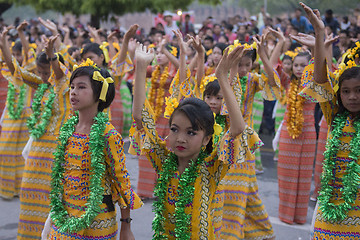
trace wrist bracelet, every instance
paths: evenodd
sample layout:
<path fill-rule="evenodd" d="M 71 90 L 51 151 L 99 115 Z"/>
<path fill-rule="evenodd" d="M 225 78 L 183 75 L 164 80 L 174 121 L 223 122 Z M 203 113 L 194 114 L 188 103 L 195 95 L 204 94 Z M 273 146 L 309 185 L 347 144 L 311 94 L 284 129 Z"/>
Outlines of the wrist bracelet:
<path fill-rule="evenodd" d="M 121 219 L 119 220 L 122 222 L 131 223 L 132 219 L 133 218 L 127 217 L 129 218 Z"/>

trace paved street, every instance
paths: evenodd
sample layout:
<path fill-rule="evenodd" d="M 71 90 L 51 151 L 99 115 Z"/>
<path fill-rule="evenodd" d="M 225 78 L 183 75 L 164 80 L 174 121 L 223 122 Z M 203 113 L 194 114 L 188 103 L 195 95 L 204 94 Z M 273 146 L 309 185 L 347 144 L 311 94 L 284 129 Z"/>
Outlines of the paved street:
<path fill-rule="evenodd" d="M 302 225 L 290 225 L 280 222 L 277 217 L 278 211 L 278 190 L 276 170 L 276 164 L 273 160 L 273 153 L 266 145 L 262 150 L 262 159 L 265 169 L 265 173 L 258 176 L 259 193 L 270 216 L 277 239 L 284 240 L 302 240 L 309 239 L 310 224 L 315 203 L 309 201 L 308 216 L 307 224 Z M 19 210 L 19 199 L 17 198 L 11 201 L 5 201 L 0 198 L 0 240 L 12 240 L 16 239 L 17 225 Z M 151 223 L 154 215 L 151 210 L 152 201 L 147 201 L 142 209 L 135 210 L 131 213 L 133 220 L 132 229 L 137 240 L 146 240 L 151 239 Z M 127 166 L 130 172 L 134 189 L 136 190 L 138 169 L 137 159 L 129 155 L 127 159 Z M 261 136 L 265 143 L 269 143 L 269 136 Z"/>

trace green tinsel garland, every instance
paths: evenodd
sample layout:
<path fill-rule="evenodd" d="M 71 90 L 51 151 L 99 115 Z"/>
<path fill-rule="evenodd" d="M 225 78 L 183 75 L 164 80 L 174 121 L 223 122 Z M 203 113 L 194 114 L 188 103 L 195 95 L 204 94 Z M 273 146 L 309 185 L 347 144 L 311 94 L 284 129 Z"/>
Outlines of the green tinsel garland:
<path fill-rule="evenodd" d="M 40 111 L 41 109 L 41 101 L 45 92 L 49 87 L 49 85 L 47 84 L 40 84 L 37 90 L 34 95 L 32 106 L 32 111 L 33 111 L 32 115 L 28 118 L 27 122 L 27 126 L 29 130 L 31 136 L 35 139 L 37 139 L 41 137 L 45 132 L 50 120 L 52 113 L 53 105 L 56 94 L 54 93 L 54 89 L 52 86 L 50 89 L 50 93 L 47 101 L 46 101 L 44 106 L 42 110 L 42 115 Z M 39 120 L 40 114 L 41 114 L 41 119 L 39 123 Z M 37 127 L 34 126 L 38 123 Z"/>
<path fill-rule="evenodd" d="M 191 222 L 191 216 L 185 213 L 186 206 L 193 201 L 194 193 L 195 189 L 194 184 L 199 174 L 199 167 L 203 162 L 207 154 L 201 151 L 197 159 L 190 162 L 190 164 L 181 175 L 178 188 L 177 190 L 178 198 L 175 204 L 175 235 L 177 239 L 186 240 L 190 240 L 191 238 L 190 226 Z M 158 198 L 153 204 L 155 216 L 152 224 L 152 228 L 154 232 L 153 238 L 154 240 L 165 239 L 169 239 L 165 232 L 164 225 L 166 219 L 164 216 L 167 187 L 172 177 L 177 170 L 178 166 L 178 161 L 177 156 L 171 152 L 164 162 L 162 171 L 159 174 L 159 178 L 157 179 L 157 183 L 154 190 L 154 195 Z"/>
<path fill-rule="evenodd" d="M 7 102 L 7 108 L 10 119 L 15 120 L 19 119 L 23 110 L 24 106 L 24 102 L 26 90 L 26 87 L 24 83 L 20 88 L 20 92 L 19 92 L 16 110 L 14 106 L 15 102 L 15 89 L 14 85 L 10 82 L 8 83 Z"/>
<path fill-rule="evenodd" d="M 353 124 L 356 132 L 350 142 L 350 152 L 349 157 L 352 161 L 348 164 L 344 175 L 342 181 L 343 188 L 340 190 L 342 193 L 342 198 L 344 202 L 339 204 L 335 204 L 331 202 L 333 195 L 335 179 L 334 172 L 336 168 L 336 158 L 341 141 L 339 139 L 343 133 L 343 129 L 346 123 L 349 113 L 347 112 L 337 116 L 334 120 L 333 127 L 334 127 L 331 133 L 331 138 L 328 139 L 326 146 L 326 150 L 324 153 L 323 171 L 321 181 L 321 189 L 319 192 L 320 209 L 325 219 L 329 221 L 343 221 L 347 216 L 348 211 L 352 208 L 352 204 L 355 202 L 358 190 L 360 179 L 360 167 L 357 162 L 360 155 L 359 142 L 360 144 L 360 120 L 355 120 Z"/>
<path fill-rule="evenodd" d="M 226 116 L 218 114 L 217 114 L 215 118 L 215 122 L 220 125 L 223 131 L 222 131 L 220 135 L 215 135 L 213 138 L 213 147 L 216 146 L 219 141 L 219 140 L 224 133 L 226 124 Z"/>
<path fill-rule="evenodd" d="M 249 77 L 245 76 L 241 78 L 240 81 L 242 93 L 241 96 L 241 105 L 243 106 L 245 103 L 244 104 L 246 89 L 248 78 Z"/>
<path fill-rule="evenodd" d="M 66 163 L 65 156 L 65 150 L 68 140 L 72 135 L 75 130 L 75 126 L 79 120 L 77 111 L 76 114 L 64 124 L 60 131 L 59 142 L 56 152 L 54 154 L 54 166 L 52 170 L 52 178 L 51 185 L 52 189 L 50 194 L 51 204 L 51 218 L 55 225 L 62 232 L 74 233 L 84 229 L 90 226 L 96 216 L 100 213 L 101 209 L 100 206 L 103 200 L 104 189 L 102 186 L 102 181 L 105 171 L 104 154 L 105 142 L 104 133 L 108 119 L 107 115 L 100 111 L 94 119 L 94 123 L 91 128 L 89 139 L 89 143 L 91 158 L 90 188 L 89 186 L 90 194 L 87 202 L 85 205 L 86 209 L 84 214 L 80 217 L 70 217 L 64 206 L 62 197 L 64 193 L 64 167 Z"/>

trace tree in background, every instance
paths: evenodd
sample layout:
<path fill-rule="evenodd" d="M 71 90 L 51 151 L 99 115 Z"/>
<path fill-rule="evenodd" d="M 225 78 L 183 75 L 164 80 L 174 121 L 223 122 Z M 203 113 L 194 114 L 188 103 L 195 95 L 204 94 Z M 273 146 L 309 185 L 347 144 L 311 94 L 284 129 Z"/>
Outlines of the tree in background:
<path fill-rule="evenodd" d="M 19 5 L 31 5 L 39 12 L 49 10 L 53 10 L 62 13 L 71 13 L 78 16 L 82 14 L 91 14 L 91 25 L 95 27 L 99 27 L 100 21 L 102 19 L 106 19 L 110 14 L 121 15 L 133 12 L 142 12 L 148 9 L 155 13 L 167 10 L 185 9 L 195 0 L 0 0 L 0 2 L 13 3 Z M 197 0 L 201 3 L 212 4 L 219 4 L 222 0 Z"/>

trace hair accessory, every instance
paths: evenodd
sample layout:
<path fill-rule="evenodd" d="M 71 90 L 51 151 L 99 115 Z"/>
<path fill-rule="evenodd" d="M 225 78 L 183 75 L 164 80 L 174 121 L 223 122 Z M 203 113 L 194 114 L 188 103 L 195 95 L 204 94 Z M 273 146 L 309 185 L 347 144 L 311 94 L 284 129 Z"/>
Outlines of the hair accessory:
<path fill-rule="evenodd" d="M 292 58 L 293 61 L 294 59 L 298 54 L 298 52 L 291 51 L 287 51 L 283 54 L 286 55 Z"/>
<path fill-rule="evenodd" d="M 82 67 L 88 66 L 92 67 L 96 70 L 99 71 L 100 69 L 91 59 L 87 58 L 85 62 L 84 60 L 80 65 L 76 65 L 76 63 L 73 67 L 73 71 L 75 71 L 77 68 Z"/>
<path fill-rule="evenodd" d="M 148 47 L 148 49 L 153 48 L 155 48 L 155 45 L 154 44 L 150 44 Z"/>
<path fill-rule="evenodd" d="M 233 45 L 228 46 L 227 49 L 229 49 L 229 50 L 228 54 L 233 51 L 236 47 L 241 46 L 245 47 L 244 48 L 244 50 L 248 50 L 257 49 L 257 45 L 256 42 L 254 42 L 250 45 L 247 43 L 243 44 L 239 43 L 239 40 L 235 40 Z M 224 52 L 226 50 L 225 48 Z"/>
<path fill-rule="evenodd" d="M 105 58 L 105 62 L 108 63 L 110 60 L 108 49 L 106 48 L 108 45 L 108 43 L 107 42 L 103 42 L 99 47 L 103 52 L 104 58 Z"/>
<path fill-rule="evenodd" d="M 165 97 L 166 103 L 166 105 L 164 115 L 165 118 L 169 119 L 176 107 L 177 108 L 179 104 L 179 103 L 175 98 L 167 97 Z"/>
<path fill-rule="evenodd" d="M 94 80 L 98 81 L 103 82 L 103 83 L 99 99 L 105 102 L 106 100 L 106 95 L 108 91 L 109 83 L 113 83 L 114 82 L 112 78 L 111 77 L 105 78 L 103 77 L 99 71 L 94 71 L 92 78 Z"/>
<path fill-rule="evenodd" d="M 344 62 L 340 63 L 338 68 L 334 73 L 335 77 L 335 81 L 336 85 L 333 88 L 334 92 L 336 93 L 338 91 L 339 87 L 339 78 L 345 70 L 356 66 L 356 65 L 355 61 L 350 59 L 345 64 Z"/>
<path fill-rule="evenodd" d="M 176 47 L 172 46 L 171 47 L 171 51 L 170 52 L 173 56 L 177 57 L 178 51 Z"/>

